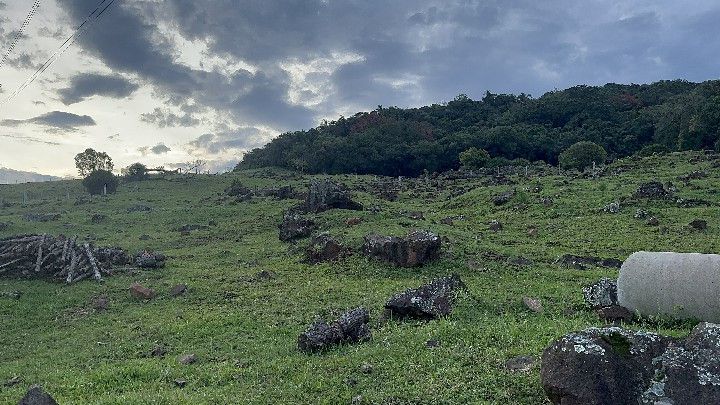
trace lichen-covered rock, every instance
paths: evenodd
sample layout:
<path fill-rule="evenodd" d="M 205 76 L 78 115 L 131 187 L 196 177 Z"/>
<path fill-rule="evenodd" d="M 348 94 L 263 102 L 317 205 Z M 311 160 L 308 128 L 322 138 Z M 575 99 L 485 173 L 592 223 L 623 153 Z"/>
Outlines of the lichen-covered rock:
<path fill-rule="evenodd" d="M 634 195 L 635 197 L 639 198 L 658 199 L 662 199 L 670 197 L 671 193 L 670 191 L 666 190 L 662 183 L 657 181 L 652 181 L 650 182 L 642 183 L 637 189 Z"/>
<path fill-rule="evenodd" d="M 404 238 L 378 235 L 374 234 L 365 236 L 364 240 L 363 251 L 369 256 L 375 257 L 394 264 L 401 267 L 412 267 L 422 265 L 435 259 L 440 255 L 441 241 L 439 236 L 429 231 L 412 231 Z"/>
<path fill-rule="evenodd" d="M 507 204 L 515 196 L 515 192 L 514 190 L 510 190 L 494 196 L 492 200 L 494 205 L 499 206 Z"/>
<path fill-rule="evenodd" d="M 18 405 L 57 405 L 57 402 L 47 393 L 38 385 L 33 385 L 28 391 L 23 398 L 19 401 Z"/>
<path fill-rule="evenodd" d="M 95 253 L 95 257 L 98 261 L 107 265 L 120 266 L 126 265 L 132 262 L 129 255 L 122 248 L 116 247 L 102 247 L 97 249 Z"/>
<path fill-rule="evenodd" d="M 307 237 L 311 235 L 313 231 L 317 228 L 315 223 L 313 220 L 303 217 L 295 212 L 289 211 L 283 216 L 283 220 L 279 226 L 279 239 L 286 242 Z"/>
<path fill-rule="evenodd" d="M 307 212 L 312 212 L 317 213 L 331 209 L 363 210 L 363 206 L 352 200 L 352 196 L 345 186 L 327 179 L 325 180 L 311 182 L 306 199 L 302 207 Z"/>
<path fill-rule="evenodd" d="M 349 253 L 349 249 L 341 244 L 339 241 L 332 237 L 327 233 L 322 233 L 313 237 L 310 244 L 306 250 L 306 262 L 313 264 L 323 262 L 337 260 L 345 256 Z"/>
<path fill-rule="evenodd" d="M 458 292 L 462 289 L 466 288 L 458 275 L 453 275 L 433 280 L 434 281 L 415 289 L 409 289 L 403 292 L 397 294 L 390 298 L 385 305 L 386 309 L 391 316 L 402 318 L 408 317 L 418 319 L 434 319 L 446 316 L 450 314 L 456 302 Z"/>
<path fill-rule="evenodd" d="M 617 305 L 618 302 L 617 297 L 617 282 L 608 278 L 602 278 L 597 282 L 589 286 L 583 288 L 583 296 L 586 302 L 591 308 L 595 309 Z"/>
<path fill-rule="evenodd" d="M 165 266 L 166 256 L 162 253 L 158 252 L 144 251 L 137 254 L 134 259 L 135 266 L 142 268 L 147 268 L 151 269 L 158 268 L 162 268 Z"/>
<path fill-rule="evenodd" d="M 577 405 L 636 404 L 643 393 L 645 385 L 654 375 L 652 364 L 654 358 L 662 354 L 671 340 L 653 333 L 633 332 L 617 327 L 591 328 L 582 331 L 568 334 L 553 342 L 544 351 L 542 356 L 541 381 L 543 388 L 553 404 Z"/>
<path fill-rule="evenodd" d="M 603 212 L 614 214 L 619 213 L 621 209 L 619 202 L 611 202 L 603 207 Z"/>
<path fill-rule="evenodd" d="M 305 352 L 313 352 L 322 351 L 342 343 L 355 343 L 369 340 L 372 335 L 368 324 L 370 319 L 369 312 L 364 307 L 359 307 L 344 313 L 336 320 L 328 324 L 328 323 L 321 319 L 316 320 L 309 328 L 298 337 L 298 349 Z"/>

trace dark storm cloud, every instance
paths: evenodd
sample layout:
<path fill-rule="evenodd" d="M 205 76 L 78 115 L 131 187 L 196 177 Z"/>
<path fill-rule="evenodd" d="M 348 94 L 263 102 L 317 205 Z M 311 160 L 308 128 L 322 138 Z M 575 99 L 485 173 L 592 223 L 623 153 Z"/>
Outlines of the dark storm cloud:
<path fill-rule="evenodd" d="M 193 116 L 189 113 L 185 113 L 182 115 L 178 115 L 170 111 L 167 111 L 160 108 L 156 108 L 150 113 L 145 113 L 141 114 L 141 121 L 154 124 L 160 128 L 173 127 L 193 127 L 199 125 L 201 121 Z"/>
<path fill-rule="evenodd" d="M 308 128 L 316 118 L 347 107 L 370 109 L 380 104 L 406 106 L 449 100 L 461 92 L 478 99 L 485 91 L 527 93 L 538 96 L 549 90 L 585 83 L 642 82 L 678 78 L 700 81 L 717 77 L 715 57 L 720 51 L 720 6 L 711 1 L 698 1 L 691 9 L 675 1 L 569 1 L 493 0 L 341 1 L 301 0 L 278 1 L 256 0 L 239 3 L 232 0 L 201 2 L 193 0 L 169 0 L 162 2 L 117 2 L 100 21 L 102 28 L 80 38 L 81 45 L 116 71 L 134 74 L 153 85 L 158 95 L 171 105 L 182 106 L 189 100 L 232 117 L 238 126 L 263 125 L 280 130 Z M 290 59 L 302 62 L 335 58 L 337 54 L 355 54 L 361 57 L 332 71 L 320 104 L 297 105 L 288 101 L 293 78 L 279 67 Z M 247 62 L 258 71 L 203 71 L 179 63 L 171 39 L 160 27 L 171 27 L 186 39 L 204 42 L 212 55 Z M 76 22 L 92 11 L 93 2 L 78 0 L 59 0 Z M 227 142 L 242 142 L 215 134 L 199 140 L 197 147 L 219 152 Z M 142 119 L 166 126 L 182 121 L 186 116 L 170 116 L 157 109 Z M 300 89 L 301 100 L 314 96 L 312 90 Z"/>
<path fill-rule="evenodd" d="M 6 119 L 0 122 L 4 126 L 14 127 L 26 124 L 33 124 L 47 127 L 51 130 L 62 132 L 72 132 L 78 130 L 82 127 L 96 125 L 95 121 L 89 115 L 78 115 L 71 113 L 59 111 L 53 111 L 31 118 L 22 120 L 10 119 Z"/>
<path fill-rule="evenodd" d="M 87 98 L 97 95 L 114 98 L 123 98 L 127 97 L 140 87 L 138 85 L 119 75 L 109 75 L 94 73 L 75 75 L 70 81 L 69 86 L 58 91 L 61 101 L 66 105 L 68 105 L 80 102 Z"/>
<path fill-rule="evenodd" d="M 261 146 L 269 140 L 262 132 L 255 128 L 249 127 L 234 130 L 220 131 L 216 133 L 210 133 L 204 134 L 187 144 L 192 151 L 201 151 L 210 154 L 218 154 L 230 150 L 246 150 Z"/>

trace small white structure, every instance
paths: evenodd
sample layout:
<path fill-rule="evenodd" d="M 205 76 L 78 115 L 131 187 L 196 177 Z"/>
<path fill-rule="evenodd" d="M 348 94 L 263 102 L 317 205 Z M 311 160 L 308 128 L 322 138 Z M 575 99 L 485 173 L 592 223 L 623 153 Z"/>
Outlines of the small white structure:
<path fill-rule="evenodd" d="M 635 252 L 623 263 L 617 285 L 619 304 L 642 315 L 668 315 L 681 319 L 692 318 L 715 323 L 720 322 L 720 255 L 692 253 L 652 252 Z"/>

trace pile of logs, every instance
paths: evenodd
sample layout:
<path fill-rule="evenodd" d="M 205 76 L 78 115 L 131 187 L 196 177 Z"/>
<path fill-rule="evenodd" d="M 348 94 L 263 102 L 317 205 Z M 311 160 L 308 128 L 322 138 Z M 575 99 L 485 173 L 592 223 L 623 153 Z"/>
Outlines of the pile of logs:
<path fill-rule="evenodd" d="M 73 283 L 80 280 L 91 277 L 97 280 L 102 280 L 102 274 L 111 274 L 110 270 L 101 265 L 120 264 L 128 261 L 127 255 L 121 249 L 109 248 L 96 249 L 88 243 L 77 242 L 77 237 L 71 238 L 63 236 L 56 237 L 44 234 L 45 235 L 21 235 L 0 239 L 0 276 L 7 277 L 42 278 L 58 280 Z"/>

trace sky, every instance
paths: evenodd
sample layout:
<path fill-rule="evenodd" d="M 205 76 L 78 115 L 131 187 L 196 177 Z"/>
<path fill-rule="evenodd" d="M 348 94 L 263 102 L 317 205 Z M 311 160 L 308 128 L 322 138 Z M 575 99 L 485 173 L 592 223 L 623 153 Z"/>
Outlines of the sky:
<path fill-rule="evenodd" d="M 478 100 L 487 90 L 496 93 L 525 93 L 537 97 L 546 92 L 579 84 L 646 83 L 668 79 L 702 81 L 717 78 L 720 49 L 720 5 L 717 1 L 523 0 L 280 0 L 36 0 L 0 0 L 0 166 L 60 176 L 76 175 L 73 157 L 88 147 L 107 152 L 114 159 L 116 171 L 137 161 L 153 167 L 175 168 L 199 159 L 207 162 L 205 168 L 213 172 L 227 170 L 242 158 L 243 153 L 266 143 L 283 132 L 310 128 L 322 122 L 383 106 L 411 107 L 449 101 L 462 92 Z M 101 16 L 89 19 L 67 50 L 57 52 L 84 21 L 104 10 Z M 27 84 L 49 58 L 55 61 Z"/>

